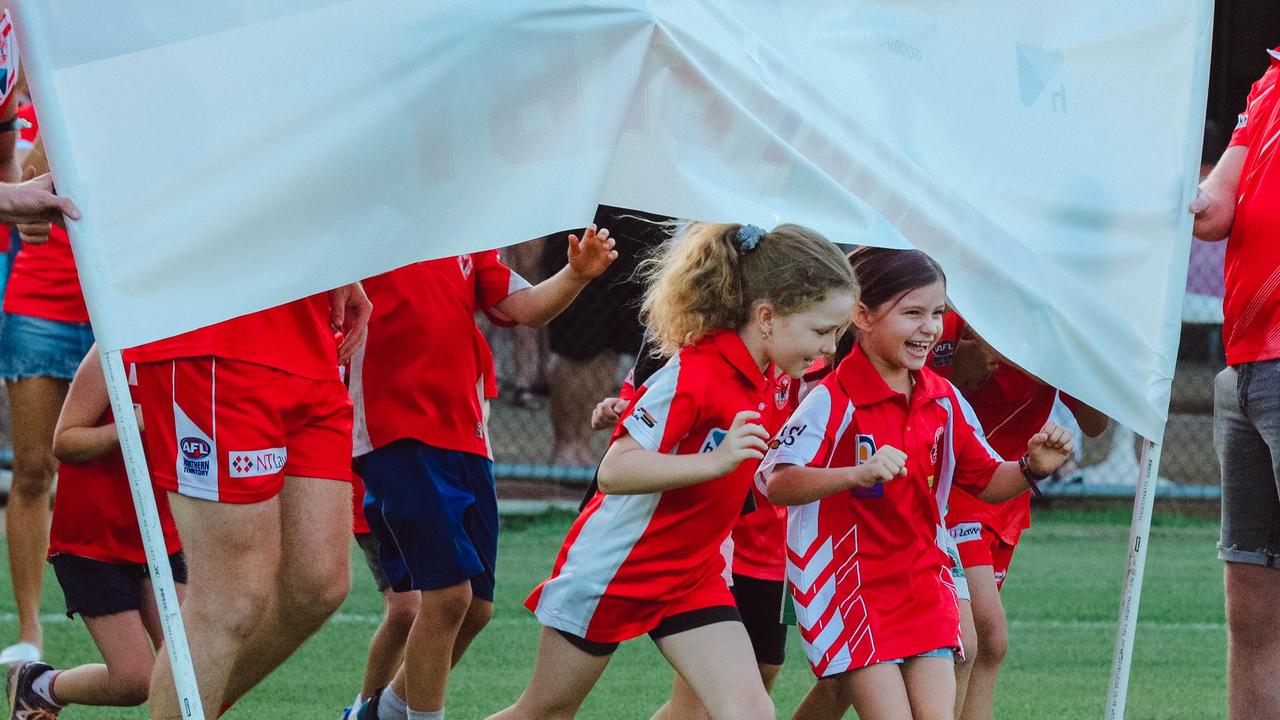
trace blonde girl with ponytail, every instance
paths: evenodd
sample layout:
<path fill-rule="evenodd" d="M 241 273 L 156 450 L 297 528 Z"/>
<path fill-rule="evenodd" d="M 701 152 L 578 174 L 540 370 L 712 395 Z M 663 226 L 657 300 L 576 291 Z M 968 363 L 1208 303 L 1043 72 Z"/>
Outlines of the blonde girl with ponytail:
<path fill-rule="evenodd" d="M 776 716 L 726 582 L 722 546 L 744 506 L 757 466 L 786 417 L 788 378 L 799 377 L 815 358 L 831 354 L 851 315 L 858 289 L 848 262 L 833 243 L 810 229 L 786 224 L 768 232 L 753 225 L 693 223 L 642 268 L 648 286 L 641 315 L 668 362 L 645 382 L 624 412 L 599 470 L 599 492 L 588 502 L 567 535 L 550 578 L 533 591 L 526 603 L 544 626 L 532 678 L 517 703 L 492 718 L 573 718 L 620 643 L 647 633 L 698 696 L 712 719 L 770 719 Z"/>

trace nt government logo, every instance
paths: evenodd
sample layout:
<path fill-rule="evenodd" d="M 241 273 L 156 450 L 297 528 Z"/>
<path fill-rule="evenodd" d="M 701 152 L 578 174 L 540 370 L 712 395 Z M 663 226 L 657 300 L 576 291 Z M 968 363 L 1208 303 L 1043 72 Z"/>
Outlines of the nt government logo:
<path fill-rule="evenodd" d="M 1020 98 L 1025 106 L 1032 107 L 1037 103 L 1058 73 L 1063 63 L 1064 57 L 1063 51 L 1019 42 L 1016 47 L 1016 57 Z M 1051 92 L 1050 105 L 1051 112 L 1067 113 L 1067 94 L 1065 82 L 1059 80 L 1058 87 Z"/>

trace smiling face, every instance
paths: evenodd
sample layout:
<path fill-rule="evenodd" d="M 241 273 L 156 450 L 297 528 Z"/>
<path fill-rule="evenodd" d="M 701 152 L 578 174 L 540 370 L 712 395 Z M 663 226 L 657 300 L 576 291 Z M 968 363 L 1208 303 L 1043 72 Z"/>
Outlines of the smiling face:
<path fill-rule="evenodd" d="M 768 357 L 780 370 L 793 378 L 799 378 L 817 358 L 834 354 L 837 340 L 848 324 L 856 300 L 850 293 L 831 294 L 800 312 L 786 315 L 769 313 L 770 336 L 765 345 L 765 351 Z"/>
<path fill-rule="evenodd" d="M 887 380 L 923 368 L 931 349 L 941 334 L 946 306 L 946 285 L 940 280 L 931 284 L 909 291 L 874 308 L 859 303 L 854 312 L 854 322 L 858 329 L 858 341 L 872 363 Z"/>

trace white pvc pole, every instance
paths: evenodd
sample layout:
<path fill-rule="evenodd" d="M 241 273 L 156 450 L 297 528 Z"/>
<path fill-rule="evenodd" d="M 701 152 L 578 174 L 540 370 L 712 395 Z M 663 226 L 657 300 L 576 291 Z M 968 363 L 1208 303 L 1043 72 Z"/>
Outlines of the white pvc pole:
<path fill-rule="evenodd" d="M 1161 450 L 1161 446 L 1144 438 L 1142 448 L 1129 541 L 1128 563 L 1123 588 L 1105 716 L 1105 720 L 1120 720 L 1124 717 L 1142 584 L 1149 541 Z"/>
<path fill-rule="evenodd" d="M 143 449 L 127 376 L 120 351 L 100 352 L 102 364 L 133 500 L 149 567 L 151 583 L 160 617 L 182 718 L 193 720 L 204 720 L 205 716 L 200 701 L 196 679 L 176 591 L 168 559 L 168 553 Z"/>

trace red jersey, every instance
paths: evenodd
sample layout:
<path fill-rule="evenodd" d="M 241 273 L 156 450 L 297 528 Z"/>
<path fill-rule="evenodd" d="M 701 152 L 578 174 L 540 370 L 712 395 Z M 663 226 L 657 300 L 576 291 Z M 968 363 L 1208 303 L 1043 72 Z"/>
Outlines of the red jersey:
<path fill-rule="evenodd" d="M 55 494 L 48 555 L 68 554 L 109 563 L 145 563 L 146 559 L 122 454 L 116 450 L 84 463 L 63 463 L 59 465 L 57 489 Z M 167 493 L 156 490 L 155 495 L 168 554 L 182 550 L 180 538 L 170 512 Z M 109 408 L 99 421 L 99 426 L 115 422 Z"/>
<path fill-rule="evenodd" d="M 890 388 L 856 344 L 850 355 L 807 396 L 779 434 L 760 469 L 765 478 L 779 464 L 821 468 L 855 466 L 870 459 L 878 448 L 890 445 L 906 453 L 908 475 L 883 484 L 828 496 L 812 504 L 790 507 L 787 527 L 788 575 L 807 656 L 817 676 L 823 677 L 881 662 L 961 644 L 956 594 L 951 575 L 952 560 L 945 551 L 943 516 L 952 486 L 979 492 L 986 486 L 1000 462 L 968 419 L 964 403 L 952 386 L 927 368 L 912 374 L 916 385 L 910 401 Z"/>
<path fill-rule="evenodd" d="M 127 359 L 136 362 L 158 362 L 177 358 L 210 356 L 253 363 L 309 379 L 328 380 L 339 377 L 336 340 L 330 322 L 330 304 L 326 293 L 320 293 L 265 310 L 254 312 L 170 338 L 149 343 L 130 350 Z"/>
<path fill-rule="evenodd" d="M 492 375 L 489 349 L 475 326 L 475 312 L 488 310 L 514 293 L 529 287 L 528 282 L 500 262 L 496 249 L 412 264 L 367 280 L 364 287 L 375 307 L 364 348 L 352 360 L 350 389 L 356 409 L 355 455 L 362 455 L 398 439 L 413 438 L 433 447 L 491 456 L 482 410 L 483 385 Z M 497 316 L 494 321 L 511 324 Z"/>
<path fill-rule="evenodd" d="M 1241 114 L 1230 145 L 1247 147 L 1239 181 L 1234 220 L 1226 250 L 1223 335 L 1228 365 L 1280 358 L 1280 249 L 1280 170 L 1280 162 L 1275 160 L 1280 149 L 1276 142 L 1280 135 L 1280 115 L 1276 87 L 1280 79 L 1280 48 L 1270 51 L 1271 66 L 1252 88 L 1245 111 Z"/>
<path fill-rule="evenodd" d="M 971 405 L 991 447 L 1003 458 L 1016 460 L 1026 453 L 1028 440 L 1041 429 L 1049 417 L 1059 393 L 1056 389 L 1029 376 L 1015 366 L 1002 361 L 992 376 L 978 386 L 966 389 L 964 396 Z M 994 530 L 1005 542 L 1016 546 L 1022 531 L 1031 525 L 1031 497 L 1028 492 L 1001 503 L 986 503 L 961 489 L 953 493 L 948 518 L 949 525 L 964 522 L 980 522 Z M 1063 402 L 1073 409 L 1080 405 L 1075 399 L 1062 393 Z"/>
<path fill-rule="evenodd" d="M 81 290 L 70 243 L 65 229 L 55 226 L 51 230 L 48 241 L 42 244 L 23 244 L 14 261 L 12 271 L 5 293 L 3 309 L 8 313 L 64 322 L 88 322 L 89 318 Z"/>
<path fill-rule="evenodd" d="M 1028 440 L 1044 426 L 1059 395 L 1056 389 L 1029 376 L 1012 364 L 1001 361 L 992 375 L 979 385 L 963 389 L 964 398 L 971 406 L 989 445 L 1003 458 L 1016 460 L 1026 452 Z M 979 522 L 992 529 L 1006 543 L 1016 546 L 1022 532 L 1031 525 L 1030 494 L 1025 494 L 1001 503 L 985 503 L 962 489 L 956 489 L 952 494 L 947 520 L 949 527 L 964 522 Z M 929 366 L 940 376 L 950 377 L 958 341 L 965 326 L 963 318 L 952 310 L 944 317 L 944 329 L 929 358 Z M 1075 399 L 1062 393 L 1063 402 L 1073 409 L 1080 405 Z"/>
<path fill-rule="evenodd" d="M 552 576 L 534 590 L 525 603 L 544 625 L 600 642 L 624 641 L 655 628 L 669 608 L 695 609 L 687 603 L 689 594 L 718 587 L 728 605 L 733 603 L 722 576 L 726 566 L 720 548 L 740 516 L 758 463 L 748 461 L 723 477 L 664 492 L 627 495 L 594 494 L 573 524 L 555 562 Z M 644 450 L 667 454 L 689 454 L 713 451 L 722 441 L 737 412 L 754 409 L 762 414 L 760 422 L 772 434 L 785 419 L 786 393 L 779 399 L 772 366 L 762 373 L 735 331 L 722 331 L 684 348 L 642 384 L 620 421 L 613 437 L 629 433 Z"/>

